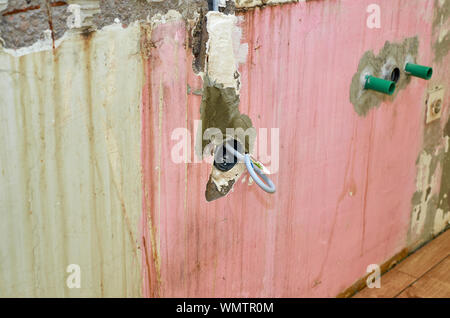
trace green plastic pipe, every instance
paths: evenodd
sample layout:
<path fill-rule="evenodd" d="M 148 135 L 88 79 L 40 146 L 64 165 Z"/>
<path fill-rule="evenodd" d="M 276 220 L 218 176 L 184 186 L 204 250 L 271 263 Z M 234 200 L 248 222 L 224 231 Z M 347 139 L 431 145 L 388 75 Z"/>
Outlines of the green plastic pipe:
<path fill-rule="evenodd" d="M 367 74 L 364 89 L 369 89 L 377 91 L 386 94 L 391 95 L 394 93 L 395 89 L 395 82 L 378 78 Z"/>
<path fill-rule="evenodd" d="M 411 75 L 414 76 L 427 80 L 431 78 L 433 73 L 433 69 L 430 67 L 415 64 L 411 63 L 407 63 L 405 67 L 405 71 Z"/>

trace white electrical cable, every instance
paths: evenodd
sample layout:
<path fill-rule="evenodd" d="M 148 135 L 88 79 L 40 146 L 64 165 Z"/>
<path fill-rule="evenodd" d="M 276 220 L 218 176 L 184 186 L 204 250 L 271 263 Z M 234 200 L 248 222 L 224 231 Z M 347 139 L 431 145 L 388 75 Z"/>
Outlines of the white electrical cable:
<path fill-rule="evenodd" d="M 262 172 L 259 168 L 254 166 L 250 158 L 249 153 L 244 155 L 234 149 L 232 145 L 231 146 L 228 142 L 224 142 L 225 146 L 228 151 L 240 161 L 246 162 L 245 163 L 248 171 L 251 176 L 256 183 L 265 191 L 269 193 L 273 193 L 277 190 L 274 184 L 267 175 Z M 257 176 L 259 175 L 265 182 L 265 183 Z"/>
<path fill-rule="evenodd" d="M 219 0 L 213 0 L 213 11 L 219 11 Z"/>

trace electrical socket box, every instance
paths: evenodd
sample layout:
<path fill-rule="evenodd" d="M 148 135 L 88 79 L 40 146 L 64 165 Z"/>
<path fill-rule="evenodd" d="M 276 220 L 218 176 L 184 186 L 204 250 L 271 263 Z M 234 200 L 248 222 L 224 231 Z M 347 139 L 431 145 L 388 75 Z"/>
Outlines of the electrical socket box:
<path fill-rule="evenodd" d="M 426 103 L 427 107 L 426 112 L 426 122 L 427 124 L 432 122 L 440 118 L 443 109 L 444 95 L 444 88 L 441 86 L 437 86 L 432 89 L 428 91 Z"/>

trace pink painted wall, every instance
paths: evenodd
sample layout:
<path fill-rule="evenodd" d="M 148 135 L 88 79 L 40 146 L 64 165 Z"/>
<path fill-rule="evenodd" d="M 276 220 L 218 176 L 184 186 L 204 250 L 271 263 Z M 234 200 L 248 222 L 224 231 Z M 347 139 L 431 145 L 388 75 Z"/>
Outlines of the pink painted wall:
<path fill-rule="evenodd" d="M 369 264 L 381 264 L 405 247 L 411 212 L 411 198 L 415 190 L 416 158 L 421 148 L 423 129 L 423 99 L 427 83 L 415 78 L 394 100 L 370 111 L 366 117 L 358 116 L 349 100 L 349 89 L 352 77 L 364 52 L 371 49 L 377 54 L 386 41 L 401 41 L 406 37 L 419 36 L 419 62 L 432 65 L 431 32 L 434 0 L 378 0 L 382 14 L 382 29 L 368 29 L 366 7 L 374 1 L 336 1 L 317 1 L 251 10 L 242 14 L 243 42 L 250 44 L 247 62 L 241 66 L 241 112 L 249 115 L 255 127 L 280 128 L 280 169 L 273 179 L 278 188 L 276 194 L 268 195 L 254 185 L 239 182 L 227 197 L 207 204 L 204 194 L 211 167 L 205 163 L 174 164 L 170 159 L 173 128 L 187 127 L 194 137 L 194 120 L 200 118 L 199 108 L 201 97 L 186 93 L 187 83 L 192 89 L 202 88 L 201 79 L 192 72 L 191 50 L 186 46 L 187 32 L 183 21 L 159 25 L 151 37 L 156 46 L 146 62 L 146 82 L 143 89 L 142 116 L 142 155 L 144 194 L 142 228 L 145 245 L 142 259 L 144 296 L 170 297 L 333 297 L 364 275 Z"/>

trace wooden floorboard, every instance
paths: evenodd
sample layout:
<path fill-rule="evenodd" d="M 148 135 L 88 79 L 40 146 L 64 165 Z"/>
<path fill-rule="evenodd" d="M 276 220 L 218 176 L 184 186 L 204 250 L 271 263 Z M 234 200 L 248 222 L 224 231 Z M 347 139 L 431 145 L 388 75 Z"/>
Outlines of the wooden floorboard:
<path fill-rule="evenodd" d="M 365 288 L 354 296 L 354 298 L 392 298 L 399 294 L 403 290 L 411 284 L 417 279 L 404 273 L 398 271 L 394 269 L 384 274 L 380 279 L 380 288 Z"/>
<path fill-rule="evenodd" d="M 446 231 L 424 246 L 411 255 L 395 267 L 397 270 L 404 273 L 414 277 L 418 278 L 425 274 L 428 270 L 434 266 L 450 254 L 450 231 Z"/>
<path fill-rule="evenodd" d="M 387 298 L 398 297 L 402 298 L 409 297 L 418 297 L 425 298 L 429 297 L 436 298 L 450 298 L 450 229 L 443 233 L 408 257 L 391 270 L 381 277 L 381 288 L 374 288 L 370 289 L 366 287 L 354 296 L 356 298 Z"/>
<path fill-rule="evenodd" d="M 401 298 L 450 298 L 450 257 L 448 257 L 434 267 L 422 277 L 416 281 L 410 286 L 403 291 L 398 297 Z"/>

